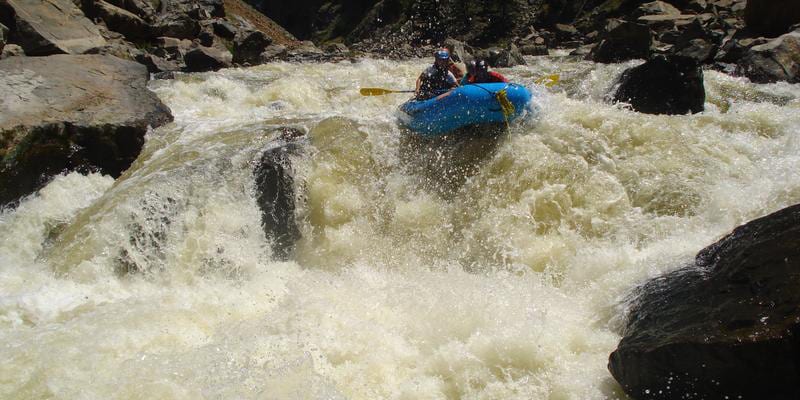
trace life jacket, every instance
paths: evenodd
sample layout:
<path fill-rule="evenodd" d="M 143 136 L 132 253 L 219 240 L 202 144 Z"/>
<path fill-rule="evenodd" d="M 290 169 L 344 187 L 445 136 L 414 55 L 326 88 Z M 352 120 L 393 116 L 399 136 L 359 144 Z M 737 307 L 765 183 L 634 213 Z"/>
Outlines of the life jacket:
<path fill-rule="evenodd" d="M 502 75 L 494 71 L 488 71 L 486 78 L 480 81 L 477 81 L 476 76 L 471 74 L 467 74 L 467 83 L 482 83 L 505 82 L 509 81 Z"/>
<path fill-rule="evenodd" d="M 428 99 L 444 92 L 456 85 L 455 77 L 452 74 L 448 69 L 441 69 L 431 66 L 426 69 L 423 73 L 420 85 L 420 91 L 418 99 Z"/>

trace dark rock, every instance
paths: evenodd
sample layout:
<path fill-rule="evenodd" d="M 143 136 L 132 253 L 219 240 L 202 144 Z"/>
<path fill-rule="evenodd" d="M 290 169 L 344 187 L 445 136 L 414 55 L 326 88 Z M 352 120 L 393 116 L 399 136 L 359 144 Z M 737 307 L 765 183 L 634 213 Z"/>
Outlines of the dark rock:
<path fill-rule="evenodd" d="M 565 24 L 556 24 L 554 32 L 558 40 L 562 42 L 576 40 L 579 36 L 579 32 L 574 26 Z"/>
<path fill-rule="evenodd" d="M 211 32 L 207 31 L 201 31 L 197 39 L 199 41 L 200 45 L 207 47 L 211 47 L 214 45 L 216 36 Z"/>
<path fill-rule="evenodd" d="M 659 40 L 665 43 L 672 44 L 679 48 L 684 48 L 690 46 L 692 42 L 697 39 L 710 39 L 711 35 L 706 30 L 697 18 L 684 21 L 678 21 L 671 29 L 660 34 Z"/>
<path fill-rule="evenodd" d="M 525 65 L 526 63 L 521 52 L 519 50 L 514 44 L 511 44 L 508 49 L 504 49 L 495 47 L 488 49 L 476 51 L 475 58 L 484 59 L 491 67 L 512 67 L 516 65 Z"/>
<path fill-rule="evenodd" d="M 745 22 L 748 28 L 755 33 L 772 37 L 775 37 L 787 33 L 792 25 L 800 23 L 800 2 L 793 0 L 748 0 L 746 6 L 744 17 Z"/>
<path fill-rule="evenodd" d="M 472 59 L 472 56 L 467 45 L 461 41 L 452 38 L 448 38 L 443 42 L 443 47 L 447 48 L 450 53 L 452 59 L 456 62 L 465 62 L 468 60 Z"/>
<path fill-rule="evenodd" d="M 751 47 L 739 62 L 739 73 L 745 75 L 752 81 L 758 83 L 767 83 L 781 81 L 786 81 L 790 83 L 800 83 L 800 31 L 796 31 L 783 35 L 764 44 Z"/>
<path fill-rule="evenodd" d="M 318 48 L 310 41 L 304 41 L 293 47 L 288 47 L 285 52 L 285 54 L 281 54 L 281 58 L 295 62 L 316 62 L 326 60 L 327 56 L 325 52 Z M 262 52 L 262 61 L 264 58 L 265 53 L 270 53 L 270 46 Z"/>
<path fill-rule="evenodd" d="M 349 52 L 348 48 L 345 44 L 341 43 L 329 43 L 323 46 L 323 51 L 330 54 L 345 54 Z"/>
<path fill-rule="evenodd" d="M 664 14 L 660 15 L 648 15 L 637 18 L 637 22 L 645 24 L 651 29 L 655 31 L 661 31 L 670 29 L 681 23 L 686 23 L 698 19 L 697 15 L 679 15 Z"/>
<path fill-rule="evenodd" d="M 110 55 L 127 60 L 136 60 L 137 57 L 144 53 L 143 51 L 131 46 L 130 43 L 122 40 L 109 40 L 105 46 L 100 47 L 88 50 L 86 54 Z"/>
<path fill-rule="evenodd" d="M 745 32 L 735 31 L 723 39 L 720 47 L 715 57 L 715 62 L 728 63 L 737 63 L 741 58 L 745 56 L 751 47 L 767 43 L 770 40 L 762 37 L 758 38 L 749 38 Z"/>
<path fill-rule="evenodd" d="M 266 63 L 278 60 L 279 59 L 287 54 L 287 47 L 282 45 L 275 44 L 267 47 L 262 53 L 259 58 L 259 63 Z"/>
<path fill-rule="evenodd" d="M 236 37 L 234 41 L 233 56 L 233 62 L 236 64 L 258 64 L 261 55 L 268 46 L 272 44 L 272 39 L 262 32 L 258 31 L 251 31 Z"/>
<path fill-rule="evenodd" d="M 0 55 L 0 60 L 10 57 L 19 56 L 25 56 L 24 50 L 20 46 L 13 44 L 7 44 L 3 49 Z"/>
<path fill-rule="evenodd" d="M 147 37 L 149 28 L 146 22 L 136 15 L 126 10 L 110 4 L 102 0 L 95 0 L 93 9 L 95 17 L 100 17 L 109 29 L 120 33 L 130 40 L 139 40 Z"/>
<path fill-rule="evenodd" d="M 519 48 L 522 55 L 533 56 L 537 56 L 548 55 L 549 53 L 547 46 L 541 45 L 530 44 L 528 45 L 524 45 Z"/>
<path fill-rule="evenodd" d="M 159 73 L 177 71 L 181 70 L 183 65 L 175 61 L 165 59 L 156 55 L 143 53 L 135 57 L 135 61 L 136 61 L 145 66 L 150 73 Z"/>
<path fill-rule="evenodd" d="M 145 20 L 152 20 L 156 15 L 160 8 L 161 2 L 157 0 L 153 0 L 149 1 L 145 0 L 110 0 L 107 2 L 113 5 L 126 10 Z"/>
<path fill-rule="evenodd" d="M 597 47 L 595 47 L 588 57 L 594 61 L 604 63 L 614 63 L 639 58 L 644 59 L 648 58 L 652 41 L 652 37 L 649 29 L 646 25 L 627 22 L 623 21 L 617 23 L 606 32 Z"/>
<path fill-rule="evenodd" d="M 0 61 L 0 92 L 4 93 L 4 101 L 0 105 L 0 204 L 7 204 L 37 190 L 56 174 L 66 171 L 87 171 L 94 170 L 116 177 L 126 170 L 139 154 L 148 126 L 156 127 L 173 120 L 169 110 L 147 87 L 148 73 L 143 65 L 109 56 L 89 55 L 56 55 L 47 57 L 12 57 Z"/>
<path fill-rule="evenodd" d="M 633 399 L 800 399 L 800 360 L 797 353 L 800 345 L 800 267 L 800 205 L 795 205 L 741 226 L 719 241 L 699 252 L 693 265 L 653 280 L 644 285 L 632 305 L 624 336 L 609 359 L 609 371 Z"/>
<path fill-rule="evenodd" d="M 676 56 L 657 56 L 643 64 L 626 70 L 619 79 L 619 86 L 613 97 L 613 102 L 622 102 L 630 104 L 634 110 L 644 113 L 653 114 L 681 114 L 702 112 L 704 108 L 705 95 L 702 70 L 695 60 L 686 57 Z"/>
<path fill-rule="evenodd" d="M 68 0 L 51 0 L 47 1 L 35 0 L 1 0 L 0 8 L 5 7 L 14 15 L 10 19 L 14 24 L 9 42 L 20 45 L 28 56 L 39 56 L 53 54 L 81 54 L 90 49 L 103 46 L 106 42 L 95 25 L 85 17 L 81 10 Z"/>
<path fill-rule="evenodd" d="M 703 12 L 707 9 L 708 5 L 707 1 L 705 0 L 692 0 L 694 1 L 689 1 L 686 5 L 682 7 L 682 9 L 699 13 Z"/>
<path fill-rule="evenodd" d="M 257 195 L 256 200 L 261 212 L 261 221 L 266 237 L 271 243 L 274 255 L 277 259 L 286 260 L 291 254 L 295 244 L 301 236 L 295 217 L 295 185 L 291 157 L 301 152 L 302 148 L 300 144 L 295 142 L 281 144 L 265 151 L 254 171 Z M 287 128 L 287 133 L 281 135 L 285 138 L 294 136 L 295 130 Z"/>
<path fill-rule="evenodd" d="M 1 24 L 0 25 L 0 53 L 2 53 L 4 47 L 7 41 L 9 30 L 5 25 Z"/>
<path fill-rule="evenodd" d="M 153 52 L 153 54 L 166 60 L 173 60 L 180 64 L 183 64 L 183 59 L 186 53 L 194 47 L 194 43 L 188 40 L 169 37 L 160 37 L 156 39 L 157 48 Z"/>
<path fill-rule="evenodd" d="M 589 45 L 584 45 L 579 47 L 575 49 L 568 54 L 571 56 L 577 56 L 584 57 L 588 56 L 596 45 L 597 44 L 587 44 Z"/>
<path fill-rule="evenodd" d="M 691 58 L 702 64 L 712 59 L 716 52 L 716 47 L 712 44 L 703 39 L 693 39 L 689 45 L 676 52 L 675 54 Z"/>
<path fill-rule="evenodd" d="M 227 50 L 223 51 L 219 49 L 215 48 L 201 46 L 188 51 L 184 57 L 187 72 L 196 72 L 215 71 L 223 68 L 227 68 L 231 66 L 232 56 Z"/>
<path fill-rule="evenodd" d="M 157 37 L 164 36 L 190 40 L 195 38 L 200 33 L 201 27 L 198 21 L 185 14 L 168 13 L 164 14 L 160 14 L 151 25 L 150 37 Z"/>
<path fill-rule="evenodd" d="M 642 16 L 651 15 L 679 15 L 682 13 L 676 8 L 671 4 L 661 1 L 655 1 L 643 4 L 636 9 L 629 17 L 638 18 Z"/>
<path fill-rule="evenodd" d="M 154 73 L 151 75 L 151 79 L 156 80 L 170 80 L 175 79 L 176 75 L 176 71 L 164 71 L 162 72 Z"/>
<path fill-rule="evenodd" d="M 217 20 L 213 22 L 213 30 L 216 35 L 222 38 L 230 40 L 234 39 L 236 35 L 237 30 L 232 25 L 227 22 L 223 20 Z"/>

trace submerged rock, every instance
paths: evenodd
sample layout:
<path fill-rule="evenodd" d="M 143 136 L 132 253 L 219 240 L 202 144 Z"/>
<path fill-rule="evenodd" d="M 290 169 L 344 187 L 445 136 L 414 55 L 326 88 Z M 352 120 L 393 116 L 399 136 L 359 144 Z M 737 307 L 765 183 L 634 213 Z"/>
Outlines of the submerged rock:
<path fill-rule="evenodd" d="M 82 11 L 69 0 L 0 0 L 0 16 L 5 12 L 10 12 L 13 16 L 12 36 L 10 41 L 21 46 L 27 55 L 36 56 L 55 54 L 81 54 L 93 48 L 104 46 L 106 42 L 95 25 L 85 17 Z"/>
<path fill-rule="evenodd" d="M 651 281 L 644 285 L 632 308 L 623 338 L 609 360 L 609 370 L 633 399 L 759 399 L 800 399 L 800 359 L 797 352 L 800 347 L 800 217 L 800 205 L 796 205 L 738 227 L 729 235 L 698 253 L 694 265 Z"/>
<path fill-rule="evenodd" d="M 626 70 L 620 78 L 618 88 L 613 96 L 613 102 L 622 102 L 630 104 L 633 109 L 642 113 L 655 114 L 681 114 L 702 112 L 704 108 L 705 94 L 702 69 L 694 59 L 681 56 L 657 56 L 641 65 Z"/>
<path fill-rule="evenodd" d="M 156 127 L 173 120 L 170 111 L 146 86 L 148 77 L 147 69 L 139 64 L 110 56 L 90 55 L 57 55 L 46 57 L 13 57 L 0 61 L 0 90 L 4 95 L 4 101 L 0 105 L 0 205 L 5 205 L 39 189 L 53 176 L 65 171 L 98 171 L 116 177 L 128 168 L 140 152 L 148 126 Z"/>
<path fill-rule="evenodd" d="M 266 236 L 272 245 L 273 253 L 277 259 L 286 260 L 292 252 L 295 244 L 301 237 L 295 218 L 295 183 L 291 157 L 302 152 L 301 144 L 295 140 L 304 133 L 294 129 L 286 128 L 281 131 L 281 143 L 265 151 L 254 171 L 257 195 L 257 202 L 262 214 L 262 226 Z"/>

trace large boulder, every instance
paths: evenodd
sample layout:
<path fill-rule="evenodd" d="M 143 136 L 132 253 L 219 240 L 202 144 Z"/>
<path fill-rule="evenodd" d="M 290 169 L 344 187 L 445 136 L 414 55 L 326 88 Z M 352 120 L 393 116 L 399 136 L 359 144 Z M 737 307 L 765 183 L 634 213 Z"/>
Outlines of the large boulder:
<path fill-rule="evenodd" d="M 171 12 L 158 15 L 150 25 L 150 37 L 160 37 L 164 36 L 191 40 L 198 36 L 201 30 L 200 23 L 188 15 L 180 13 Z"/>
<path fill-rule="evenodd" d="M 144 142 L 144 136 L 149 126 L 156 127 L 173 120 L 170 111 L 147 87 L 148 73 L 144 65 L 110 56 L 90 55 L 56 55 L 47 57 L 13 57 L 0 61 L 0 88 L 4 101 L 0 103 L 0 205 L 7 204 L 37 190 L 56 174 L 66 171 L 97 171 L 116 177 L 126 170 L 138 155 Z"/>
<path fill-rule="evenodd" d="M 758 34 L 774 37 L 787 33 L 792 25 L 800 23 L 800 3 L 796 0 L 747 0 L 744 17 L 747 27 L 752 31 Z"/>
<path fill-rule="evenodd" d="M 141 18 L 135 14 L 124 9 L 108 3 L 102 0 L 96 0 L 93 5 L 93 15 L 103 20 L 110 30 L 120 33 L 130 40 L 137 40 L 147 38 L 149 28 L 146 22 Z"/>
<path fill-rule="evenodd" d="M 152 20 L 161 8 L 162 2 L 158 0 L 110 0 L 107 2 L 113 5 L 126 10 L 137 15 L 137 16 L 146 20 Z M 162 4 L 166 6 L 166 3 Z"/>
<path fill-rule="evenodd" d="M 233 52 L 233 63 L 238 64 L 259 64 L 262 52 L 273 43 L 272 39 L 264 33 L 259 31 L 250 31 L 237 36 L 234 41 Z"/>
<path fill-rule="evenodd" d="M 495 47 L 487 49 L 475 50 L 475 58 L 480 59 L 484 59 L 490 66 L 503 68 L 512 67 L 518 65 L 525 65 L 526 63 L 521 52 L 516 45 L 512 44 L 507 48 L 503 48 Z"/>
<path fill-rule="evenodd" d="M 190 72 L 196 72 L 215 71 L 223 68 L 227 68 L 231 66 L 232 56 L 230 52 L 225 49 L 219 49 L 211 47 L 198 46 L 185 54 L 184 59 L 186 66 L 186 70 Z"/>
<path fill-rule="evenodd" d="M 471 48 L 463 42 L 452 38 L 448 38 L 443 42 L 443 47 L 448 49 L 453 60 L 453 61 L 458 62 L 464 63 L 473 58 L 471 54 Z"/>
<path fill-rule="evenodd" d="M 643 113 L 656 114 L 681 114 L 702 112 L 704 108 L 705 94 L 702 69 L 694 59 L 681 56 L 657 56 L 643 64 L 626 70 L 620 78 L 618 88 L 613 96 L 613 101 L 627 103 L 635 110 Z"/>
<path fill-rule="evenodd" d="M 751 47 L 739 61 L 738 72 L 748 77 L 751 81 L 759 83 L 767 83 L 779 81 L 786 81 L 792 83 L 800 83 L 800 31 L 794 31 L 763 44 Z"/>
<path fill-rule="evenodd" d="M 281 134 L 282 138 L 263 153 L 260 161 L 254 169 L 257 196 L 256 200 L 262 215 L 261 221 L 266 237 L 270 241 L 275 258 L 285 260 L 290 256 L 295 244 L 301 236 L 295 217 L 295 202 L 296 192 L 292 162 L 292 157 L 302 152 L 302 143 L 295 139 L 303 133 L 295 129 L 283 128 Z"/>
<path fill-rule="evenodd" d="M 611 21 L 608 25 L 600 43 L 593 49 L 588 58 L 594 61 L 604 63 L 611 63 L 620 62 L 633 59 L 647 59 L 650 53 L 650 49 L 652 42 L 652 35 L 647 25 L 623 21 Z"/>
<path fill-rule="evenodd" d="M 55 54 L 82 54 L 93 48 L 104 46 L 106 42 L 98 29 L 71 0 L 0 0 L 0 15 L 4 10 L 14 16 L 9 18 L 13 23 L 11 38 L 10 42 L 16 43 L 22 46 L 26 54 L 30 56 L 37 56 Z"/>
<path fill-rule="evenodd" d="M 653 280 L 644 285 L 632 306 L 623 338 L 609 360 L 609 371 L 633 399 L 762 399 L 787 400 L 800 398 L 800 261 L 800 205 L 795 205 L 739 227 L 726 237 L 698 253 L 693 265 Z"/>

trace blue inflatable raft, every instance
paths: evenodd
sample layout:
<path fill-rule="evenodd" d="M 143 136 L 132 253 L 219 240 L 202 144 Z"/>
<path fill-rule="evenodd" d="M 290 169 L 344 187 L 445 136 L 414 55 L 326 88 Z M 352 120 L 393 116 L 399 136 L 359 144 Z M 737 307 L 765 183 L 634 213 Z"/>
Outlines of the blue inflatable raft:
<path fill-rule="evenodd" d="M 472 125 L 493 124 L 499 124 L 510 122 L 526 112 L 530 110 L 532 96 L 530 91 L 524 86 L 511 83 L 484 83 L 460 86 L 441 99 L 434 98 L 421 101 L 411 100 L 400 106 L 399 117 L 401 124 L 418 133 L 425 136 L 438 136 L 459 128 Z"/>

